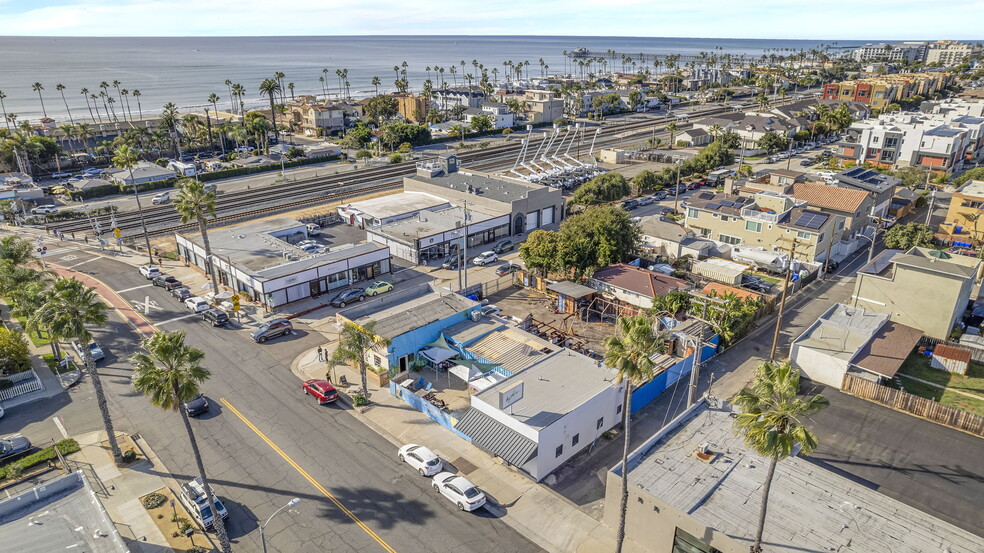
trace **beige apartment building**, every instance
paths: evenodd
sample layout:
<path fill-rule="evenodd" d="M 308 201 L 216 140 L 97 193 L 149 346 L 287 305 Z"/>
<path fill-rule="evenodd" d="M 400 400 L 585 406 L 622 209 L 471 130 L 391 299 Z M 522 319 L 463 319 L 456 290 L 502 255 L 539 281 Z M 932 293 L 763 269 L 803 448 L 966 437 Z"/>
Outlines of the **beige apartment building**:
<path fill-rule="evenodd" d="M 926 335 L 940 339 L 946 339 L 968 305 L 975 283 L 980 277 L 981 261 L 977 258 L 922 248 L 913 248 L 906 252 L 895 250 L 885 250 L 858 272 L 851 304 L 872 311 L 888 314 L 892 321 L 922 330 Z"/>
<path fill-rule="evenodd" d="M 551 90 L 539 90 L 531 89 L 525 91 L 525 96 L 523 100 L 530 106 L 527 112 L 528 123 L 538 123 L 551 122 L 564 116 L 564 99 L 555 96 Z"/>
<path fill-rule="evenodd" d="M 730 194 L 703 192 L 688 200 L 686 207 L 685 226 L 699 235 L 721 244 L 758 247 L 773 251 L 790 248 L 792 240 L 798 241 L 794 259 L 808 263 L 817 263 L 825 258 L 833 244 L 835 231 L 843 222 L 844 218 L 814 209 L 805 203 L 790 197 L 772 192 L 760 192 L 749 197 Z"/>
<path fill-rule="evenodd" d="M 977 245 L 984 241 L 984 221 L 980 220 L 984 214 L 984 181 L 978 180 L 970 180 L 955 191 L 950 200 L 945 220 L 939 225 L 939 237 L 953 242 L 961 242 Z"/>

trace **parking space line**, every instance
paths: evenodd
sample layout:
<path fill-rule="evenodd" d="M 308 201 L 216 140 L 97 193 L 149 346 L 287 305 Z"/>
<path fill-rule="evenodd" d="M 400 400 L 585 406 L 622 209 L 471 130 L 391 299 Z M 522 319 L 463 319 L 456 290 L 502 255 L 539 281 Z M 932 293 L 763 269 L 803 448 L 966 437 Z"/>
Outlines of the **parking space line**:
<path fill-rule="evenodd" d="M 339 509 L 371 537 L 388 553 L 397 553 L 394 549 L 389 545 L 325 488 L 312 477 L 273 442 L 268 438 L 241 413 L 224 398 L 220 398 L 220 402 L 242 421 L 268 445 L 296 470 Z"/>
<path fill-rule="evenodd" d="M 199 313 L 193 313 L 181 316 L 155 323 L 158 326 L 169 323 L 193 317 L 199 316 Z"/>
<path fill-rule="evenodd" d="M 152 287 L 154 285 L 152 284 L 146 284 L 144 285 L 136 286 L 131 288 L 115 291 L 118 293 L 124 293 L 135 290 L 148 287 Z"/>
<path fill-rule="evenodd" d="M 74 268 L 81 265 L 95 260 L 100 259 L 99 255 L 91 258 L 74 264 L 67 267 L 70 269 Z"/>

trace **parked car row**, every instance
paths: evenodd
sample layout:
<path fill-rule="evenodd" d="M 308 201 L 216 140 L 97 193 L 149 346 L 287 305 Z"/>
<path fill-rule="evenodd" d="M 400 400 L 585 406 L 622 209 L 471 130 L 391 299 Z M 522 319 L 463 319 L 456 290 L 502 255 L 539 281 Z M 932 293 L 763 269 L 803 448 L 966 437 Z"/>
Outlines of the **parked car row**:
<path fill-rule="evenodd" d="M 161 272 L 159 268 L 153 265 L 139 266 L 139 272 L 146 278 L 151 281 L 154 286 L 163 288 L 174 298 L 183 304 L 194 313 L 201 314 L 203 320 L 210 323 L 214 327 L 226 325 L 230 319 L 226 311 L 211 306 L 207 300 L 201 297 L 194 296 L 188 287 L 172 275 Z"/>
<path fill-rule="evenodd" d="M 459 510 L 466 511 L 474 511 L 487 504 L 487 497 L 480 489 L 464 477 L 451 472 L 443 471 L 444 463 L 436 454 L 427 447 L 415 444 L 408 444 L 399 449 L 398 456 L 399 460 L 414 468 L 421 476 L 432 477 L 432 485 L 435 491 L 456 505 Z"/>
<path fill-rule="evenodd" d="M 774 155 L 769 156 L 765 159 L 766 163 L 775 163 L 789 158 L 796 154 L 815 149 L 828 144 L 838 141 L 840 137 L 835 135 L 835 136 L 828 137 L 804 143 L 803 145 L 784 152 L 780 152 Z"/>

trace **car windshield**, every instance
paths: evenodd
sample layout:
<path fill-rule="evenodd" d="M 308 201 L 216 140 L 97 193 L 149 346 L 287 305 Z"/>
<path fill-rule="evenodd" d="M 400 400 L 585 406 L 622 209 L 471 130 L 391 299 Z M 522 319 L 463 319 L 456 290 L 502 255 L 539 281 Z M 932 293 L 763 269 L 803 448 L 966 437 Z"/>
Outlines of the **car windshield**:
<path fill-rule="evenodd" d="M 9 441 L 3 440 L 4 441 L 0 441 L 0 454 L 5 454 L 12 450 L 13 449 L 11 444 Z"/>
<path fill-rule="evenodd" d="M 203 520 L 206 520 L 213 517 L 211 507 L 207 505 L 202 505 L 200 509 L 201 515 Z"/>
<path fill-rule="evenodd" d="M 438 463 L 438 459 L 431 459 L 426 462 L 427 467 L 428 466 L 436 466 Z"/>
<path fill-rule="evenodd" d="M 463 493 L 465 497 L 470 499 L 478 496 L 481 492 L 475 487 L 472 487 L 465 489 Z"/>

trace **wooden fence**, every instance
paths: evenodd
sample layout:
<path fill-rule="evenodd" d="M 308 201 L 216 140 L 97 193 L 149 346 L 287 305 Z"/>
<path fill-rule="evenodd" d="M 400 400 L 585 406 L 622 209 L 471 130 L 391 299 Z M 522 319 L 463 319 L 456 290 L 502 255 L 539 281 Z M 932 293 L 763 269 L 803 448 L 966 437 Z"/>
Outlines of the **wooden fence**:
<path fill-rule="evenodd" d="M 910 413 L 937 423 L 984 437 L 984 417 L 967 411 L 940 404 L 938 402 L 884 386 L 862 378 L 847 374 L 844 379 L 842 390 L 847 393 L 898 410 Z"/>
<path fill-rule="evenodd" d="M 952 342 L 954 341 L 943 340 L 927 336 L 923 336 L 920 340 L 919 345 L 933 348 L 940 343 L 944 343 L 952 346 L 956 346 L 970 351 L 972 361 L 984 362 L 984 348 L 972 343 Z"/>

